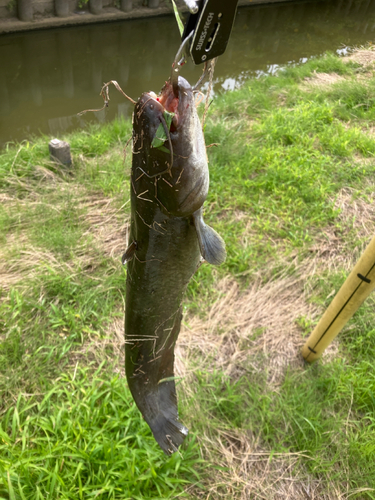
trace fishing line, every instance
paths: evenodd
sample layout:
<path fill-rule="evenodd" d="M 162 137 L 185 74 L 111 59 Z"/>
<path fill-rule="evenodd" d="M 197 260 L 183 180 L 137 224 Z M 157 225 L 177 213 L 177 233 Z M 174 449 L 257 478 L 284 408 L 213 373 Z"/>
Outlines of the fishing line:
<path fill-rule="evenodd" d="M 209 78 L 209 83 L 206 96 L 206 102 L 201 124 L 203 130 L 205 121 L 209 106 L 210 106 L 209 99 L 211 91 L 212 91 L 213 81 L 214 70 L 217 59 L 218 58 L 215 58 L 210 61 L 211 63 L 209 70 L 210 75 Z"/>

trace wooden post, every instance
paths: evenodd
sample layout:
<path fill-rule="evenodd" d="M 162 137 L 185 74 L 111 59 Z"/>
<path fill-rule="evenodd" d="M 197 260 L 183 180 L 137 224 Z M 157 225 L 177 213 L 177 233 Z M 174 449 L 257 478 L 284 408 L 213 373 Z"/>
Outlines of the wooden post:
<path fill-rule="evenodd" d="M 375 289 L 375 235 L 354 268 L 334 298 L 302 349 L 302 354 L 306 361 L 312 362 L 319 358 L 326 348 L 334 339 L 372 291 Z"/>

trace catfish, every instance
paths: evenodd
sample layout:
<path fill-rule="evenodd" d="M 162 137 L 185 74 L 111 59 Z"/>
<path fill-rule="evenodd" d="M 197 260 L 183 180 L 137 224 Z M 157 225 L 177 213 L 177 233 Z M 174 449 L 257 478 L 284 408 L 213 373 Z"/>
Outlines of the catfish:
<path fill-rule="evenodd" d="M 202 208 L 208 192 L 209 174 L 204 136 L 196 109 L 193 87 L 181 76 L 174 82 L 167 82 L 158 96 L 152 92 L 143 93 L 135 105 L 133 116 L 133 150 L 131 174 L 131 218 L 128 247 L 122 260 L 127 266 L 125 318 L 125 364 L 127 381 L 134 400 L 162 450 L 168 455 L 176 451 L 188 434 L 188 429 L 179 421 L 174 371 L 174 350 L 182 320 L 182 300 L 189 282 L 203 260 L 214 265 L 220 265 L 225 261 L 226 253 L 224 242 L 214 229 L 204 223 Z"/>

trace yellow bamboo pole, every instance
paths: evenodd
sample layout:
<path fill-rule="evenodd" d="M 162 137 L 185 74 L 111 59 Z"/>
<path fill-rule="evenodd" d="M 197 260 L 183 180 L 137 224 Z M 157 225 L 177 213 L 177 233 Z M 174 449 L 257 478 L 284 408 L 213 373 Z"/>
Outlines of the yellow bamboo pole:
<path fill-rule="evenodd" d="M 312 362 L 319 358 L 326 348 L 338 334 L 347 322 L 359 308 L 368 296 L 375 289 L 375 235 L 357 263 L 323 315 L 318 324 L 306 342 L 302 349 L 302 354 L 306 361 Z"/>

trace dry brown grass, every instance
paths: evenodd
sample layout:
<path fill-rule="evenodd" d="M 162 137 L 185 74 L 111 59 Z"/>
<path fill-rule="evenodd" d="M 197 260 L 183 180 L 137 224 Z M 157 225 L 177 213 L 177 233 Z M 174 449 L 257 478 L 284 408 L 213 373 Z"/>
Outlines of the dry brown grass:
<path fill-rule="evenodd" d="M 119 208 L 115 207 L 112 199 L 107 197 L 100 196 L 96 197 L 88 196 L 82 199 L 81 205 L 85 213 L 84 218 L 87 225 L 87 229 L 83 236 L 84 238 L 88 236 L 93 236 L 95 240 L 105 255 L 120 261 L 121 255 L 126 251 L 129 226 L 129 221 L 124 215 L 124 210 L 125 204 Z"/>
<path fill-rule="evenodd" d="M 319 73 L 314 70 L 313 76 L 305 78 L 303 83 L 302 88 L 308 89 L 310 87 L 326 87 L 334 84 L 345 79 L 343 77 L 335 73 Z"/>
<path fill-rule="evenodd" d="M 373 194 L 375 186 L 369 183 L 361 192 L 352 188 L 347 187 L 340 190 L 333 200 L 335 206 L 340 212 L 337 218 L 338 224 L 329 226 L 323 229 L 316 236 L 316 242 L 311 246 L 309 250 L 315 257 L 319 268 L 329 270 L 334 272 L 340 269 L 351 270 L 370 241 L 374 234 L 375 208 L 375 198 Z"/>
<path fill-rule="evenodd" d="M 354 62 L 360 64 L 365 72 L 360 73 L 355 77 L 359 80 L 366 80 L 372 76 L 372 73 L 375 68 L 375 51 L 372 47 L 368 49 L 358 49 L 353 51 L 349 56 L 343 57 L 343 62 Z M 302 89 L 308 91 L 314 88 L 326 88 L 331 86 L 338 82 L 346 80 L 344 79 L 346 78 L 334 72 L 332 73 L 322 73 L 314 71 L 312 76 L 305 78 L 301 86 Z"/>
<path fill-rule="evenodd" d="M 250 360 L 256 370 L 264 370 L 264 366 L 255 366 L 258 359 L 267 359 L 268 378 L 270 383 L 279 383 L 286 365 L 303 366 L 298 351 L 302 345 L 301 330 L 297 323 L 298 318 L 302 316 L 311 317 L 315 310 L 304 299 L 304 275 L 298 276 L 282 276 L 264 284 L 259 280 L 254 282 L 248 290 L 241 292 L 237 283 L 232 279 L 227 278 L 218 284 L 219 298 L 209 309 L 207 317 L 201 318 L 197 316 L 188 317 L 182 328 L 176 354 L 176 371 L 179 376 L 187 377 L 189 370 L 189 360 L 193 361 L 195 366 L 198 359 L 202 367 L 210 366 L 213 370 L 218 368 L 232 378 L 244 373 L 245 366 Z"/>
<path fill-rule="evenodd" d="M 374 235 L 375 209 L 375 198 L 374 194 L 375 186 L 369 185 L 366 190 L 371 194 L 364 196 L 356 190 L 351 188 L 343 188 L 338 194 L 335 201 L 336 208 L 340 209 L 339 220 L 347 224 L 351 225 L 356 232 L 358 239 L 369 239 Z"/>
<path fill-rule="evenodd" d="M 209 308 L 207 317 L 188 316 L 182 328 L 176 348 L 175 371 L 177 377 L 181 377 L 180 396 L 189 404 L 193 427 L 195 415 L 203 414 L 194 396 L 196 382 L 194 372 L 199 369 L 208 372 L 221 371 L 225 376 L 236 379 L 243 375 L 254 376 L 258 373 L 267 374 L 267 383 L 275 392 L 283 380 L 287 367 L 303 372 L 304 364 L 300 351 L 304 342 L 298 322 L 302 316 L 314 321 L 321 312 L 318 307 L 309 303 L 306 296 L 310 293 L 306 283 L 316 270 L 316 263 L 310 261 L 299 266 L 291 276 L 286 272 L 265 283 L 260 280 L 255 281 L 247 290 L 242 291 L 233 279 L 225 279 L 218 284 L 220 298 Z M 251 498 L 268 499 L 334 499 L 344 498 L 340 492 L 335 492 L 333 486 L 310 477 L 298 464 L 299 454 L 288 453 L 272 455 L 259 444 L 257 436 L 234 429 L 223 428 L 218 430 L 215 425 L 216 434 L 212 436 L 209 430 L 200 436 L 200 443 L 207 460 L 223 468 L 212 473 L 212 479 L 204 496 L 195 490 L 193 498 L 217 499 L 222 498 L 243 500 Z M 324 353 L 323 362 L 337 353 L 336 342 Z"/>
<path fill-rule="evenodd" d="M 340 212 L 337 219 L 339 226 L 328 226 L 318 235 L 316 243 L 309 250 L 314 253 L 319 262 L 319 267 L 334 272 L 344 269 L 349 272 L 354 266 L 370 241 L 374 234 L 375 206 L 372 186 L 369 184 L 365 190 L 368 194 L 364 194 L 364 190 L 360 191 L 350 188 L 342 188 L 333 200 L 336 207 Z"/>
<path fill-rule="evenodd" d="M 67 272 L 73 276 L 75 272 L 75 265 L 71 262 L 59 260 L 52 252 L 38 248 L 29 240 L 27 230 L 21 230 L 14 234 L 11 234 L 7 237 L 6 244 L 0 248 L 0 280 L 1 286 L 4 290 L 8 290 L 17 284 L 22 287 L 23 281 L 29 286 L 28 280 L 32 280 L 39 277 L 44 268 L 53 269 Z"/>
<path fill-rule="evenodd" d="M 50 252 L 36 246 L 29 240 L 28 231 L 34 220 L 23 214 L 34 205 L 41 205 L 59 212 L 60 207 L 46 203 L 43 194 L 31 190 L 23 200 L 5 193 L 0 193 L 0 202 L 7 206 L 8 211 L 19 214 L 20 221 L 16 231 L 6 238 L 6 243 L 0 249 L 0 282 L 3 288 L 7 290 L 23 280 L 38 276 L 40 269 L 46 266 L 58 269 L 63 268 L 73 275 L 78 269 L 90 271 L 98 265 L 98 258 L 99 254 L 112 258 L 115 266 L 120 267 L 121 256 L 126 249 L 127 243 L 128 221 L 124 214 L 124 206 L 117 208 L 113 199 L 99 195 L 90 195 L 81 188 L 61 181 L 58 182 L 55 175 L 51 172 L 54 189 L 63 191 L 66 197 L 78 200 L 77 206 L 83 226 L 87 228 L 83 233 L 79 246 L 75 250 L 75 259 L 68 261 L 61 262 Z"/>
<path fill-rule="evenodd" d="M 269 452 L 260 448 L 255 437 L 238 431 L 223 431 L 212 438 L 203 437 L 202 440 L 209 460 L 214 460 L 215 465 L 223 469 L 212 473 L 212 480 L 203 494 L 193 488 L 193 497 L 208 500 L 225 499 L 246 500 L 250 499 L 273 500 L 307 500 L 340 500 L 346 497 L 340 492 L 335 490 L 334 485 L 329 485 L 311 477 L 299 466 L 299 459 L 305 454 L 301 453 L 276 453 L 271 457 Z"/>
<path fill-rule="evenodd" d="M 365 67 L 373 66 L 375 62 L 375 49 L 373 48 L 369 48 L 365 49 L 360 49 L 353 51 L 350 55 L 343 58 L 344 63 L 345 62 L 349 62 L 350 61 L 355 62 Z"/>

